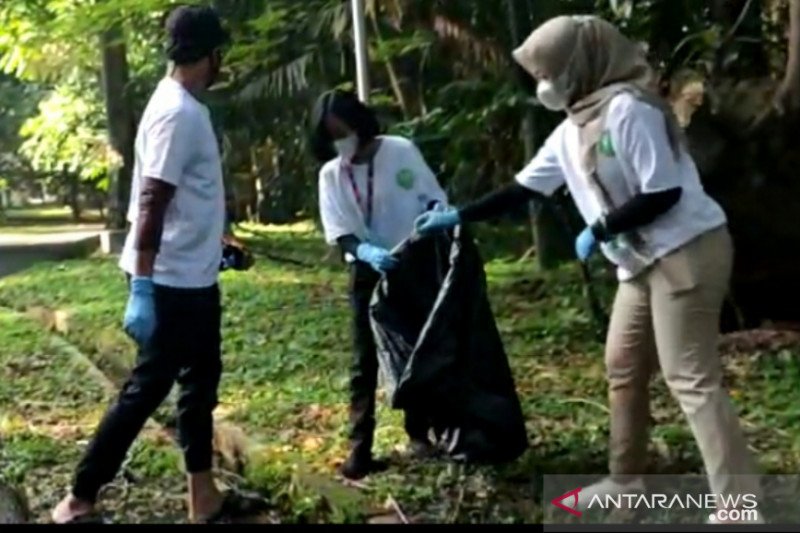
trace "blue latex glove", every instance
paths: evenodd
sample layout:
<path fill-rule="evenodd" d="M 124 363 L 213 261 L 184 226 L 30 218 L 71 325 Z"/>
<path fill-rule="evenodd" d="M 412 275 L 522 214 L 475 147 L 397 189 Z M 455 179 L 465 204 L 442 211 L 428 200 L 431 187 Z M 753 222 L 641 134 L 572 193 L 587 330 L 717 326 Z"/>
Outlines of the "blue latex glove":
<path fill-rule="evenodd" d="M 576 254 L 580 261 L 584 262 L 594 253 L 598 246 L 598 244 L 591 227 L 586 227 L 579 235 L 576 240 L 575 245 Z"/>
<path fill-rule="evenodd" d="M 419 216 L 415 222 L 415 228 L 418 233 L 423 236 L 432 234 L 441 231 L 445 231 L 459 225 L 461 221 L 458 210 L 453 208 L 444 211 L 435 209 L 427 212 Z"/>
<path fill-rule="evenodd" d="M 358 247 L 356 251 L 358 259 L 370 265 L 376 271 L 383 274 L 397 267 L 399 261 L 386 249 L 372 245 L 368 243 L 361 243 Z"/>
<path fill-rule="evenodd" d="M 130 293 L 124 317 L 124 330 L 141 348 L 151 341 L 155 331 L 156 323 L 154 295 L 155 290 L 152 278 L 142 277 L 132 277 L 130 288 Z"/>

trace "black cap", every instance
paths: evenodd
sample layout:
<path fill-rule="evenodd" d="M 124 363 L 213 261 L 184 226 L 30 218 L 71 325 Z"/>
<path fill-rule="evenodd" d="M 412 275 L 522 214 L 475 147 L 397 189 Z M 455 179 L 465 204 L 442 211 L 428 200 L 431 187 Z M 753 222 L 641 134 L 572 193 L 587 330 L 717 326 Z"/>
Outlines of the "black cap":
<path fill-rule="evenodd" d="M 213 8 L 206 6 L 180 6 L 170 13 L 166 21 L 166 29 L 168 36 L 167 56 L 177 64 L 192 63 L 201 60 L 219 47 L 227 43 L 230 38 L 229 34 L 223 27 L 220 17 Z"/>

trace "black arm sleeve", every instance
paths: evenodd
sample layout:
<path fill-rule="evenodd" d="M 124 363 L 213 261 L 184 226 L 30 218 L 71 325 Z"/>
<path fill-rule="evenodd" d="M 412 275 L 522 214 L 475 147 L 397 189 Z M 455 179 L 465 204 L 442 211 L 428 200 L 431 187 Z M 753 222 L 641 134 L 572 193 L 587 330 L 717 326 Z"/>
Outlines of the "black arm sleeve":
<path fill-rule="evenodd" d="M 354 235 L 350 234 L 338 238 L 337 241 L 343 253 L 349 253 L 355 257 L 357 256 L 357 247 L 361 244 L 361 240 Z"/>
<path fill-rule="evenodd" d="M 680 199 L 682 195 L 682 188 L 677 187 L 658 192 L 639 194 L 606 216 L 604 223 L 600 221 L 592 227 L 595 237 L 602 241 L 610 240 L 615 235 L 626 232 L 651 223 L 658 217 L 672 208 Z"/>
<path fill-rule="evenodd" d="M 498 217 L 525 203 L 538 198 L 544 198 L 544 196 L 515 182 L 497 191 L 490 193 L 478 200 L 460 209 L 459 213 L 462 221 L 469 222 L 476 222 L 493 218 Z"/>

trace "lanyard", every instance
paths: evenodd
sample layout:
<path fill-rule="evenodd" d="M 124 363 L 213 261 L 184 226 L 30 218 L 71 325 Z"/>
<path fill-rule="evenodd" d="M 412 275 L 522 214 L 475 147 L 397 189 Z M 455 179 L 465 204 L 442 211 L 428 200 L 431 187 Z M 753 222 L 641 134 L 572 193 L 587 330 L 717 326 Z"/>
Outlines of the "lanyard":
<path fill-rule="evenodd" d="M 352 164 L 347 164 L 343 166 L 347 172 L 352 189 L 357 203 L 364 214 L 367 228 L 371 227 L 373 211 L 374 181 L 374 166 L 373 159 L 370 159 L 368 166 L 367 191 L 367 203 L 364 205 L 360 191 L 356 182 Z"/>

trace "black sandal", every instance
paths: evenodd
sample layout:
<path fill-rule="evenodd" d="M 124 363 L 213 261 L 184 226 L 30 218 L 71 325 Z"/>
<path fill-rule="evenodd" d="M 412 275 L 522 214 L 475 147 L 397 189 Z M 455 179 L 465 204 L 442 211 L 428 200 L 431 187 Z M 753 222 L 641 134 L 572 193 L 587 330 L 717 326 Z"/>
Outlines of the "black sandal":
<path fill-rule="evenodd" d="M 202 523 L 209 524 L 220 524 L 231 523 L 233 520 L 257 515 L 269 509 L 269 506 L 265 499 L 257 495 L 245 494 L 231 490 L 224 493 L 223 498 L 223 502 L 219 510 L 208 518 L 201 520 Z"/>

